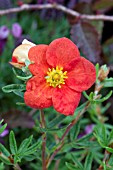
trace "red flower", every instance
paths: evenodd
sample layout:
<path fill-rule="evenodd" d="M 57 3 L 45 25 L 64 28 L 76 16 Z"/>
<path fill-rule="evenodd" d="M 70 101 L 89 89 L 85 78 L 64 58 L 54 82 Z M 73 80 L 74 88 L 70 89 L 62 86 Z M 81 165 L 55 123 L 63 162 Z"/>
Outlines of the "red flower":
<path fill-rule="evenodd" d="M 54 40 L 49 46 L 47 45 L 37 45 L 33 47 L 30 48 L 28 55 L 29 60 L 34 61 L 29 65 L 29 69 L 33 75 L 33 77 L 32 78 L 28 80 L 24 97 L 26 105 L 27 105 L 33 108 L 39 108 L 37 109 L 47 108 L 51 106 L 52 106 L 56 109 L 55 110 L 65 115 L 72 115 L 74 112 L 79 103 L 81 96 L 81 92 L 91 87 L 95 81 L 96 77 L 96 74 L 94 65 L 90 62 L 84 58 L 80 56 L 79 50 L 73 42 L 66 38 L 61 38 Z"/>

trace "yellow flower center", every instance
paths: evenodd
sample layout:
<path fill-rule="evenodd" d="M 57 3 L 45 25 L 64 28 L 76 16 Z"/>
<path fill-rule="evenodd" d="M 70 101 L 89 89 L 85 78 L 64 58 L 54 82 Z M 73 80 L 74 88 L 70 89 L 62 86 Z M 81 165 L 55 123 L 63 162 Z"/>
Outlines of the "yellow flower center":
<path fill-rule="evenodd" d="M 63 72 L 63 68 L 61 67 L 62 68 L 58 68 L 58 65 L 55 70 L 55 68 L 49 69 L 51 68 L 48 69 L 47 76 L 44 78 L 46 78 L 46 82 L 49 83 L 50 86 L 54 87 L 54 88 L 58 86 L 60 88 L 61 88 L 61 84 L 65 84 L 65 79 L 68 78 L 67 75 L 67 71 Z"/>

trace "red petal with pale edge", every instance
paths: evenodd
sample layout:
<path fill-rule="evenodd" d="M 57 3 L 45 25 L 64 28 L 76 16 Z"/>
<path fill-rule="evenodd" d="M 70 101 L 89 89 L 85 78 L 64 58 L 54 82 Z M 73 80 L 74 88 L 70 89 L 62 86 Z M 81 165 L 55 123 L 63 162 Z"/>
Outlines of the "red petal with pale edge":
<path fill-rule="evenodd" d="M 53 104 L 53 108 L 54 106 L 55 110 L 67 116 L 69 115 L 73 115 L 75 110 L 79 103 L 81 95 L 81 93 L 75 91 L 70 89 L 68 86 L 64 85 L 62 85 L 62 88 L 55 88 L 53 92 L 52 98 Z"/>
<path fill-rule="evenodd" d="M 67 68 L 67 64 L 74 60 L 75 59 L 79 58 L 80 56 L 79 51 L 77 47 L 72 41 L 67 38 L 60 38 L 55 40 L 49 45 L 49 46 L 46 53 L 46 56 L 48 64 L 55 68 L 56 66 L 63 67 L 65 70 L 65 64 Z"/>
<path fill-rule="evenodd" d="M 91 62 L 86 59 L 82 57 L 81 56 L 81 60 L 79 62 L 78 61 L 76 66 L 75 64 L 75 68 L 72 71 L 68 72 L 67 77 L 68 75 L 68 79 L 66 79 L 66 83 L 70 88 L 79 92 L 81 92 L 90 88 L 94 83 L 96 79 L 96 71 L 94 66 Z"/>
<path fill-rule="evenodd" d="M 47 85 L 46 81 L 44 79 L 40 78 L 37 76 L 36 76 L 32 78 L 27 82 L 26 92 L 24 94 L 24 98 L 26 105 L 31 107 L 32 108 L 42 109 L 43 108 L 47 108 L 51 106 L 52 106 L 52 92 L 53 88 Z"/>
<path fill-rule="evenodd" d="M 34 64 L 30 64 L 29 67 L 30 70 L 33 75 L 37 75 L 37 74 L 39 75 L 40 73 L 44 75 L 45 74 L 46 74 L 48 67 L 49 67 L 46 61 L 46 53 L 48 46 L 46 45 L 35 45 L 37 46 L 32 46 L 34 47 L 30 48 L 28 55 L 29 58 L 31 62 L 35 63 Z"/>

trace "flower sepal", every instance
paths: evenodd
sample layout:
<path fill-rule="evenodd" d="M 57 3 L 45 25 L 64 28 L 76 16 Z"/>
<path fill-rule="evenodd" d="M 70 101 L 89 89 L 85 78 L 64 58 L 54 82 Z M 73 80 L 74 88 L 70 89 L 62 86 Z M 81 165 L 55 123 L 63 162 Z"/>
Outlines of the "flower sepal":
<path fill-rule="evenodd" d="M 21 80 L 26 81 L 32 77 L 32 75 L 28 69 L 28 67 L 22 67 L 22 70 L 19 70 L 15 68 L 12 68 L 14 75 L 15 73 L 16 78 L 20 79 Z"/>

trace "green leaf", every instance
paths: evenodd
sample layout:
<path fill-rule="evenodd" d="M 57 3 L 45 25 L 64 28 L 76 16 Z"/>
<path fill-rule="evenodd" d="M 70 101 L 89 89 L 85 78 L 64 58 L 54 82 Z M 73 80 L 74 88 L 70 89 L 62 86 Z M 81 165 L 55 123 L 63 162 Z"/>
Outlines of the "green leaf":
<path fill-rule="evenodd" d="M 102 83 L 102 84 L 104 88 L 109 87 L 113 87 L 113 78 L 106 78 Z"/>
<path fill-rule="evenodd" d="M 108 141 L 110 145 L 113 141 L 113 129 L 112 129 L 108 137 Z"/>
<path fill-rule="evenodd" d="M 80 129 L 80 124 L 78 123 L 74 125 L 71 129 L 69 135 L 70 133 L 70 137 L 71 141 L 75 140 L 77 137 L 79 133 Z"/>
<path fill-rule="evenodd" d="M 84 97 L 86 97 L 90 102 L 90 98 L 84 90 L 83 93 Z"/>
<path fill-rule="evenodd" d="M 112 153 L 108 162 L 109 165 L 113 167 L 113 155 Z"/>
<path fill-rule="evenodd" d="M 65 163 L 68 169 L 71 170 L 82 170 L 77 168 L 76 169 L 75 165 L 74 165 L 70 163 L 67 162 Z"/>
<path fill-rule="evenodd" d="M 31 78 L 32 76 L 32 75 L 29 71 L 29 75 L 24 74 L 26 75 L 25 76 L 21 76 L 17 74 L 17 72 L 15 68 L 13 68 L 13 71 L 16 76 L 16 78 L 20 79 L 21 80 L 25 81 Z"/>
<path fill-rule="evenodd" d="M 63 152 L 59 154 L 57 154 L 54 158 L 54 160 L 58 160 L 64 158 L 67 153 L 68 152 Z"/>
<path fill-rule="evenodd" d="M 110 98 L 112 94 L 112 89 L 106 96 L 101 99 L 99 99 L 93 100 L 96 102 L 103 102 Z"/>
<path fill-rule="evenodd" d="M 92 166 L 92 164 L 93 158 L 92 153 L 89 153 L 86 158 L 85 160 L 84 169 L 87 170 L 91 170 Z"/>
<path fill-rule="evenodd" d="M 4 120 L 3 118 L 0 122 L 0 124 L 2 124 Z"/>
<path fill-rule="evenodd" d="M 9 151 L 4 147 L 5 146 L 0 143 L 0 152 L 1 152 L 7 157 L 11 156 L 10 155 Z"/>
<path fill-rule="evenodd" d="M 17 105 L 26 106 L 26 104 L 21 102 L 18 102 L 16 103 Z"/>
<path fill-rule="evenodd" d="M 0 129 L 0 134 L 6 129 L 7 125 L 8 124 L 4 124 Z"/>
<path fill-rule="evenodd" d="M 68 169 L 71 170 L 84 170 L 80 168 L 75 166 L 76 165 L 74 165 L 70 163 L 67 162 L 65 163 Z"/>
<path fill-rule="evenodd" d="M 2 153 L 0 153 L 0 160 L 4 163 L 8 165 L 12 165 L 13 164 L 13 160 L 11 163 L 11 160 Z"/>
<path fill-rule="evenodd" d="M 101 146 L 101 147 L 106 148 L 108 145 L 109 141 L 108 140 L 106 127 L 102 124 L 100 122 L 96 127 L 95 125 L 94 131 L 95 133 L 94 134 L 98 141 Z"/>
<path fill-rule="evenodd" d="M 71 154 L 71 157 L 73 161 L 78 168 L 83 170 L 83 168 L 82 164 L 77 157 L 73 154 Z"/>
<path fill-rule="evenodd" d="M 99 63 L 97 63 L 95 67 L 96 69 L 96 80 L 98 80 L 98 76 L 99 68 Z"/>
<path fill-rule="evenodd" d="M 48 124 L 47 128 L 49 129 L 61 123 L 66 117 L 67 116 L 61 115 L 60 115 L 56 117 Z"/>
<path fill-rule="evenodd" d="M 19 96 L 23 98 L 24 98 L 24 92 L 22 92 L 18 90 L 15 90 L 12 92 Z"/>
<path fill-rule="evenodd" d="M 21 154 L 24 153 L 28 148 L 32 141 L 33 137 L 33 135 L 30 136 L 30 137 L 22 141 L 22 142 L 19 147 L 17 154 L 19 155 L 19 154 L 23 155 Z"/>
<path fill-rule="evenodd" d="M 14 92 L 16 90 L 22 91 L 26 90 L 26 85 L 22 84 L 12 84 L 10 85 L 9 85 L 2 87 L 3 92 L 7 93 Z"/>
<path fill-rule="evenodd" d="M 1 162 L 0 165 L 0 170 L 5 170 L 5 167 L 3 162 Z"/>
<path fill-rule="evenodd" d="M 105 147 L 107 151 L 110 151 L 108 152 L 113 153 L 113 149 L 109 147 Z"/>
<path fill-rule="evenodd" d="M 83 91 L 83 94 L 89 101 L 93 101 L 94 93 L 92 91 L 89 95 L 89 97 L 86 92 L 87 91 Z"/>
<path fill-rule="evenodd" d="M 33 161 L 33 160 L 38 158 L 36 154 L 34 155 L 28 155 L 23 158 L 28 162 L 29 160 L 30 162 Z"/>
<path fill-rule="evenodd" d="M 79 139 L 77 139 L 77 143 L 84 143 L 89 141 L 89 140 L 92 136 L 92 134 L 88 134 Z"/>
<path fill-rule="evenodd" d="M 23 155 L 24 156 L 30 155 L 31 154 L 35 154 L 33 153 L 37 151 L 37 149 L 41 147 L 41 141 L 39 141 L 35 143 L 27 149 L 28 150 L 24 152 Z"/>
<path fill-rule="evenodd" d="M 17 154 L 17 146 L 15 136 L 13 131 L 11 131 L 9 137 L 9 141 L 11 153 L 15 155 Z"/>

